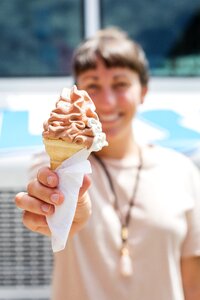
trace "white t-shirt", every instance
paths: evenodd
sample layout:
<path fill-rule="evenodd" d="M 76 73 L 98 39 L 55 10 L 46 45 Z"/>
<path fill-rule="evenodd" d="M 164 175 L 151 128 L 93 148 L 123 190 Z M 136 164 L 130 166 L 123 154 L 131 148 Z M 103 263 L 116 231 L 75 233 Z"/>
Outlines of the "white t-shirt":
<path fill-rule="evenodd" d="M 83 229 L 69 241 L 65 250 L 56 254 L 53 288 L 53 300 L 180 300 L 184 299 L 181 279 L 180 260 L 182 256 L 200 256 L 200 180 L 199 171 L 188 158 L 176 152 L 156 146 L 156 147 L 142 147 L 144 165 L 141 171 L 138 189 L 134 205 L 131 212 L 131 220 L 129 226 L 129 248 L 131 256 L 133 269 L 133 276 L 124 278 L 120 273 L 119 266 L 121 240 L 120 235 L 120 222 L 117 214 L 113 206 L 113 195 L 103 169 L 94 157 L 90 157 L 93 171 L 92 176 L 92 185 L 89 191 L 93 206 L 91 218 Z M 138 162 L 138 158 L 131 157 L 123 160 L 105 159 L 104 161 L 111 175 L 118 196 L 121 213 L 126 214 L 128 202 L 132 194 Z"/>

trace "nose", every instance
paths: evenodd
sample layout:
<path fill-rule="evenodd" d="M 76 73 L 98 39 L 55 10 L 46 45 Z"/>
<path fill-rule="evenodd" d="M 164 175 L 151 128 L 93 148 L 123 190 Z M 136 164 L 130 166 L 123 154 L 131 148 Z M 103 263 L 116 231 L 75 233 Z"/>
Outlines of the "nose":
<path fill-rule="evenodd" d="M 112 89 L 106 88 L 102 90 L 101 103 L 101 105 L 106 107 L 108 108 L 112 107 L 116 105 L 116 96 L 114 92 L 113 93 Z"/>

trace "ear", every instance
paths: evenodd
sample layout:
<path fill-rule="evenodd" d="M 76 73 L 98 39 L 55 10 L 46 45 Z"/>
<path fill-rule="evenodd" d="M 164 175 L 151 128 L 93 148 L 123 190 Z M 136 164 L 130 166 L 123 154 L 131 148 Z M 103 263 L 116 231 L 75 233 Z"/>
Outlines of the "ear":
<path fill-rule="evenodd" d="M 148 86 L 142 86 L 141 95 L 141 104 L 143 104 L 145 99 L 145 97 L 148 91 Z"/>

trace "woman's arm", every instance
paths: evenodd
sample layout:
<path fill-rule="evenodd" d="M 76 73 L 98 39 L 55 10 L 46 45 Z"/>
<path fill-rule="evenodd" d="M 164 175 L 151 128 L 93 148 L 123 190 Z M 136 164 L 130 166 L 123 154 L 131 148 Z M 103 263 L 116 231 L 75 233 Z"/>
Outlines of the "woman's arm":
<path fill-rule="evenodd" d="M 185 299 L 186 300 L 200 300 L 200 257 L 189 257 L 187 258 L 182 258 L 181 263 L 182 278 L 184 291 Z"/>

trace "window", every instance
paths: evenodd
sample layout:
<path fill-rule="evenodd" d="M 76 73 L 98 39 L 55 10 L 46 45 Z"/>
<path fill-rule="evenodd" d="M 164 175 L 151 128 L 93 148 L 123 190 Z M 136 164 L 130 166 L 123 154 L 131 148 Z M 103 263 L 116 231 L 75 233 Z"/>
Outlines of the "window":
<path fill-rule="evenodd" d="M 1 43 L 0 52 L 0 77 L 25 76 L 60 76 L 70 74 L 70 63 L 73 50 L 83 37 L 82 32 L 83 28 L 82 15 L 82 0 L 27 0 L 1 0 L 0 21 L 0 39 Z"/>
<path fill-rule="evenodd" d="M 200 75 L 200 0 L 183 0 L 179 1 L 169 0 L 123 0 L 102 0 L 102 23 L 103 27 L 112 25 L 120 27 L 128 32 L 130 36 L 140 43 L 144 49 L 150 62 L 150 67 L 152 75 L 159 76 L 195 76 Z"/>

